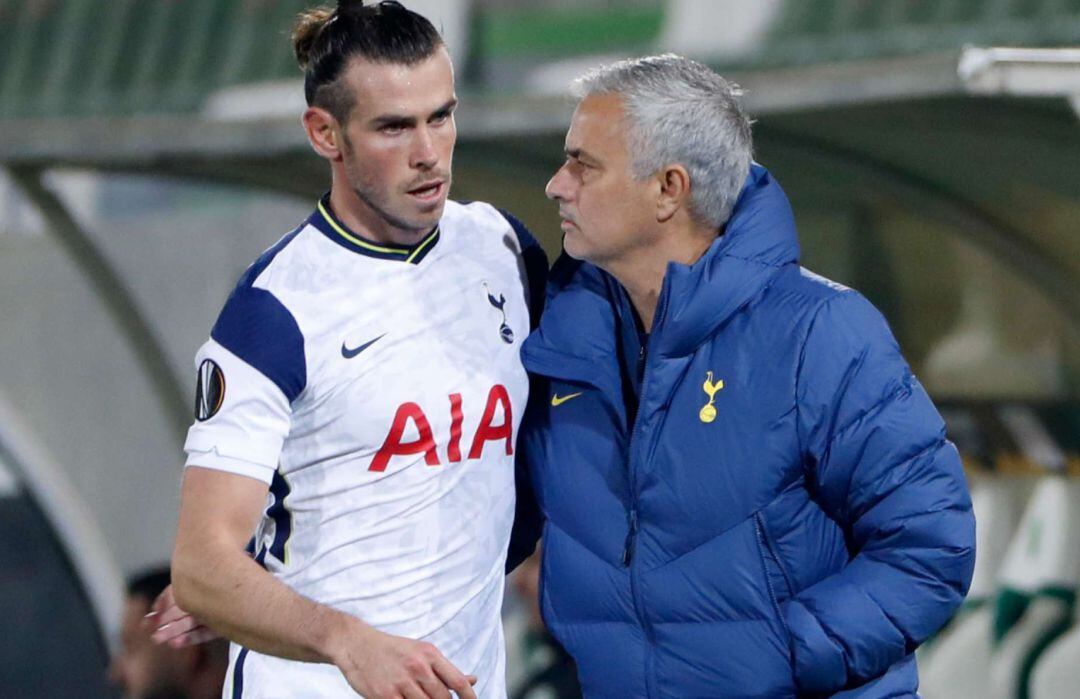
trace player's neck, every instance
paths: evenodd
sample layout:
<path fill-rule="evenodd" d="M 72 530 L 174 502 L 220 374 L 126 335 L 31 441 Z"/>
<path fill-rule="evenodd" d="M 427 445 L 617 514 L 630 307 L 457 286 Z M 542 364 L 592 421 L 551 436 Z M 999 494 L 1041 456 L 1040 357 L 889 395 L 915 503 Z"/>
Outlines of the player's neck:
<path fill-rule="evenodd" d="M 639 248 L 631 253 L 601 266 L 615 277 L 625 289 L 647 332 L 651 332 L 656 308 L 669 263 L 691 265 L 699 260 L 715 238 L 715 234 L 696 227 L 685 227 L 678 230 L 672 229 L 657 238 L 652 245 Z"/>
<path fill-rule="evenodd" d="M 391 224 L 368 205 L 346 184 L 335 181 L 331 187 L 330 198 L 330 206 L 334 215 L 351 231 L 372 242 L 388 245 L 411 246 L 419 242 L 429 233 L 430 229 L 413 230 L 400 228 Z"/>

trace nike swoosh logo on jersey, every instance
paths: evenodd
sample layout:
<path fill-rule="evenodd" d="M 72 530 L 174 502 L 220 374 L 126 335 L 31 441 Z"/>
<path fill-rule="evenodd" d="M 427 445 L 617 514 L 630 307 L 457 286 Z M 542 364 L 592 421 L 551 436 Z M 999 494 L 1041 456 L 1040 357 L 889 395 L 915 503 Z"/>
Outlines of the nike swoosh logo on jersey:
<path fill-rule="evenodd" d="M 583 392 L 579 392 L 560 397 L 557 393 L 552 396 L 551 404 L 554 408 L 572 399 L 583 395 Z"/>
<path fill-rule="evenodd" d="M 370 341 L 359 346 L 354 349 L 349 349 L 343 341 L 341 352 L 343 358 L 350 359 L 355 357 L 368 348 L 383 337 L 385 336 L 385 334 L 377 337 Z"/>

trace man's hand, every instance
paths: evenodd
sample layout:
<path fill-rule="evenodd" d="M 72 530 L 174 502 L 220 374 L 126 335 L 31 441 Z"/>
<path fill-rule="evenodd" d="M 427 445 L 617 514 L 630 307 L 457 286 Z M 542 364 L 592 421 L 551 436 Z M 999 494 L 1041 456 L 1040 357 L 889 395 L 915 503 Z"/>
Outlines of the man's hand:
<path fill-rule="evenodd" d="M 171 585 L 168 585 L 153 603 L 151 612 L 145 617 L 144 626 L 153 630 L 151 638 L 155 643 L 168 645 L 174 649 L 204 643 L 219 637 L 218 635 L 182 609 L 176 603 Z"/>
<path fill-rule="evenodd" d="M 267 483 L 243 476 L 189 465 L 184 473 L 177 538 L 172 563 L 172 590 L 156 603 L 159 636 L 181 645 L 204 638 L 209 631 L 200 625 L 203 619 L 220 634 L 253 651 L 304 662 L 331 662 L 339 668 L 354 689 L 369 699 L 450 699 L 452 690 L 462 699 L 477 699 L 471 686 L 477 678 L 467 678 L 429 643 L 393 636 L 376 630 L 358 618 L 304 597 L 254 562 L 243 549 L 265 506 Z"/>
<path fill-rule="evenodd" d="M 354 639 L 344 642 L 340 667 L 352 687 L 362 695 L 371 699 L 398 697 L 425 699 L 450 699 L 452 690 L 462 699 L 477 699 L 471 687 L 478 679 L 474 676 L 464 676 L 432 644 L 383 633 L 365 625 L 363 631 L 353 630 Z M 152 639 L 157 643 L 179 648 L 203 643 L 219 637 L 177 605 L 170 585 L 158 596 L 143 624 L 154 629 Z"/>
<path fill-rule="evenodd" d="M 364 624 L 351 624 L 343 631 L 331 657 L 354 690 L 368 699 L 392 699 L 400 696 L 406 699 L 451 699 L 451 689 L 462 699 L 477 699 L 472 687 L 478 679 L 473 676 L 466 676 L 450 663 L 433 644 L 386 634 Z"/>

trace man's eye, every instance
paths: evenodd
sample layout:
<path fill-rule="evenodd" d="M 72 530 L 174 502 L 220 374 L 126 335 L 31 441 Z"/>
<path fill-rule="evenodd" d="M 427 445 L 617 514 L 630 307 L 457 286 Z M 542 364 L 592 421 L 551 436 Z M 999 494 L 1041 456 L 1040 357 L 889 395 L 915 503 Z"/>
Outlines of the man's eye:
<path fill-rule="evenodd" d="M 401 125 L 388 124 L 381 127 L 380 131 L 385 134 L 391 135 L 400 134 L 405 128 Z"/>

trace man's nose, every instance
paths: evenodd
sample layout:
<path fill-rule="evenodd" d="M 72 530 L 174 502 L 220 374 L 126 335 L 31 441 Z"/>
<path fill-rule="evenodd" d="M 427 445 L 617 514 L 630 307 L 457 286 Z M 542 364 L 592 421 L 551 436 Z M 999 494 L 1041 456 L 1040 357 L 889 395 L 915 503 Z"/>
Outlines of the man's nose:
<path fill-rule="evenodd" d="M 434 167 L 438 161 L 438 152 L 435 146 L 433 137 L 429 130 L 425 128 L 419 128 L 416 133 L 416 137 L 412 154 L 412 163 L 413 167 L 426 169 Z"/>
<path fill-rule="evenodd" d="M 567 199 L 566 188 L 567 185 L 566 180 L 565 166 L 559 168 L 548 182 L 545 188 L 545 194 L 549 199 L 556 200 L 563 200 Z"/>

